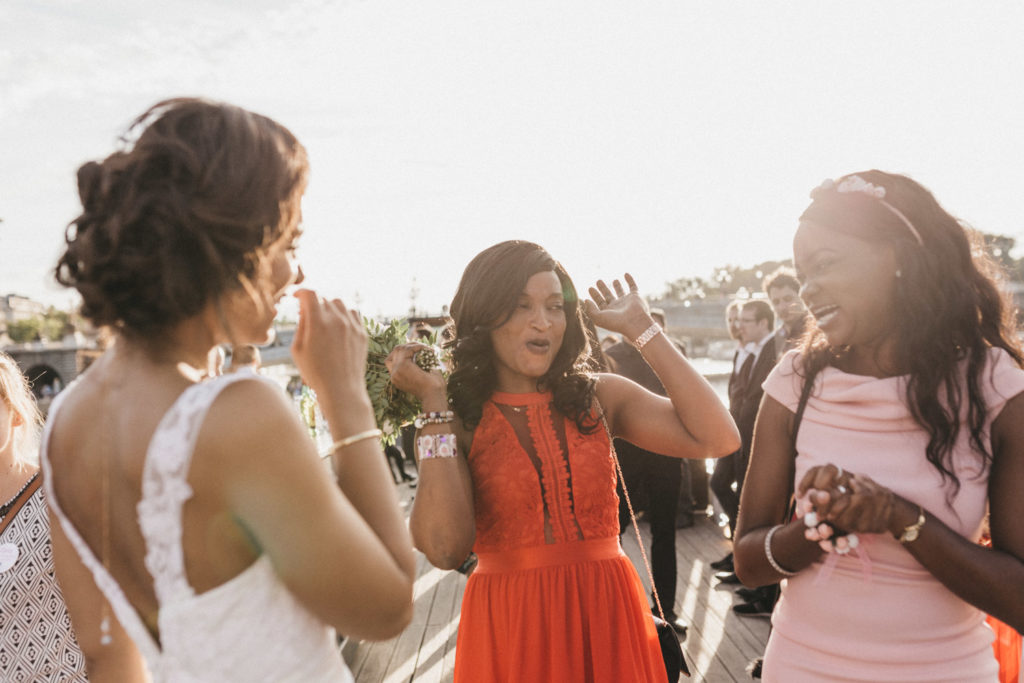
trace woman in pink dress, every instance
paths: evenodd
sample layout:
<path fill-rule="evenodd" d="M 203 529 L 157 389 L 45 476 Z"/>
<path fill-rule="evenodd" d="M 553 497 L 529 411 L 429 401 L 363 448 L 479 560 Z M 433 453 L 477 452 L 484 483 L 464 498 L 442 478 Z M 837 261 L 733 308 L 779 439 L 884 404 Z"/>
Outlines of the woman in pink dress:
<path fill-rule="evenodd" d="M 997 669 L 986 612 L 1019 629 L 1024 628 L 1024 410 L 1024 356 L 1014 332 L 1012 310 L 996 286 L 994 271 L 973 238 L 922 186 L 903 176 L 870 171 L 827 182 L 815 191 L 794 237 L 794 260 L 801 283 L 800 295 L 817 322 L 799 349 L 788 353 L 767 380 L 737 529 L 736 572 L 751 587 L 782 581 L 782 597 L 774 612 L 763 672 L 765 681 L 996 681 Z M 991 515 L 992 549 L 977 545 L 986 513 Z M 805 409 L 793 435 L 803 388 L 809 382 Z M 786 516 L 791 492 L 798 501 L 796 516 Z"/>

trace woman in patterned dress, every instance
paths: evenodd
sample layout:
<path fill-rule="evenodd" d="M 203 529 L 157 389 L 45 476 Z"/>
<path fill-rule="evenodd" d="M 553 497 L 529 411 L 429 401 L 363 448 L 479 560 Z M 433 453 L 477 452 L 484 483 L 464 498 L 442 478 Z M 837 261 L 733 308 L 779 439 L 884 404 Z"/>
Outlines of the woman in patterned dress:
<path fill-rule="evenodd" d="M 0 680 L 7 682 L 86 682 L 85 660 L 76 640 L 60 588 L 54 574 L 48 517 L 39 478 L 39 467 L 36 461 L 40 416 L 24 376 L 11 357 L 0 351 L 0 502 L 0 655 Z"/>

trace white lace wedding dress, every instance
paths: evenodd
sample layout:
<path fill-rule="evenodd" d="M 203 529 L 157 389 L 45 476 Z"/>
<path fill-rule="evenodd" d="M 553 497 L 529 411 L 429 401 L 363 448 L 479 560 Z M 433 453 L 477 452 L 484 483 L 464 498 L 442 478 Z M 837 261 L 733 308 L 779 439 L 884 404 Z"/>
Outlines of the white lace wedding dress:
<path fill-rule="evenodd" d="M 160 641 L 158 645 L 116 581 L 97 558 L 64 513 L 56 497 L 47 452 L 49 433 L 64 399 L 75 387 L 69 387 L 52 403 L 41 449 L 46 497 L 65 533 L 110 603 L 115 614 L 144 657 L 155 683 L 302 682 L 353 681 L 336 645 L 335 632 L 303 607 L 279 580 L 266 554 L 228 582 L 197 595 L 186 578 L 182 548 L 182 505 L 193 495 L 186 478 L 199 429 L 211 404 L 222 389 L 237 380 L 264 381 L 249 373 L 227 375 L 189 387 L 173 404 L 155 430 L 147 451 L 137 518 L 146 546 L 145 564 L 153 579 L 159 606 L 158 622 Z"/>

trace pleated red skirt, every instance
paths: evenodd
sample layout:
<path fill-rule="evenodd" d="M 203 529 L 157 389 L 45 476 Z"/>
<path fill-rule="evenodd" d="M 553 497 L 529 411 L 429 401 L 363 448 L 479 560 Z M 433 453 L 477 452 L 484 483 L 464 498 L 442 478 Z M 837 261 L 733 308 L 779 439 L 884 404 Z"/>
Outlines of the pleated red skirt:
<path fill-rule="evenodd" d="M 666 675 L 651 615 L 641 583 L 629 559 L 622 553 L 617 537 L 479 554 L 479 564 L 466 585 L 458 634 L 454 677 L 457 683 L 666 683 Z"/>

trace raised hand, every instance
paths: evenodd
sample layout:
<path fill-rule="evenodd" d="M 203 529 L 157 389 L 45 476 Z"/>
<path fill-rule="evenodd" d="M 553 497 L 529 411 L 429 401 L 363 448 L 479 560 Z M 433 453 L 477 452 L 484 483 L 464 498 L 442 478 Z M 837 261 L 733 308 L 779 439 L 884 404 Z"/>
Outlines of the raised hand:
<path fill-rule="evenodd" d="M 633 277 L 627 272 L 624 277 L 628 291 L 618 279 L 614 280 L 611 289 L 602 279 L 589 289 L 590 298 L 584 302 L 586 312 L 597 326 L 625 335 L 630 339 L 634 339 L 646 330 L 652 323 L 647 304 L 638 292 L 638 288 Z"/>
<path fill-rule="evenodd" d="M 396 346 L 389 354 L 385 360 L 385 365 L 391 377 L 391 382 L 397 388 L 413 395 L 422 400 L 432 392 L 445 391 L 445 382 L 439 367 L 428 371 L 423 370 L 415 361 L 416 354 L 423 350 L 430 350 L 430 347 L 419 342 L 411 342 Z"/>
<path fill-rule="evenodd" d="M 293 359 L 305 383 L 314 389 L 322 399 L 332 392 L 362 392 L 365 396 L 365 377 L 368 342 L 367 334 L 357 311 L 348 309 L 340 299 L 329 300 L 319 297 L 313 290 L 301 289 L 295 295 L 300 304 L 299 321 L 291 349 Z"/>

